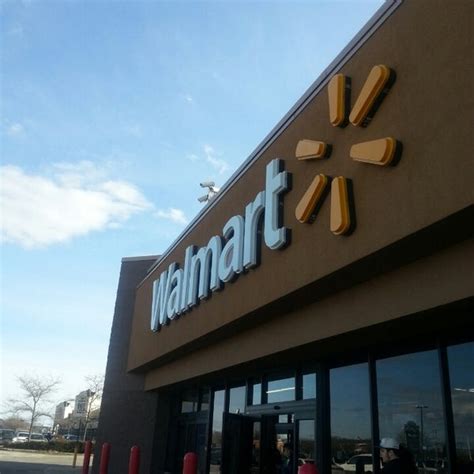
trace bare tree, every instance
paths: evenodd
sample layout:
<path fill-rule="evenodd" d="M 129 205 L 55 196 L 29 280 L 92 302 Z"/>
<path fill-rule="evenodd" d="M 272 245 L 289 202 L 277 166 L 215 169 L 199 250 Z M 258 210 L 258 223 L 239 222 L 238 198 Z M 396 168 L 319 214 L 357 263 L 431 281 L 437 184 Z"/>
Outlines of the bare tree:
<path fill-rule="evenodd" d="M 89 426 L 91 422 L 97 420 L 103 391 L 104 379 L 104 375 L 94 374 L 96 375 L 90 375 L 85 377 L 86 382 L 88 387 L 87 390 L 88 400 L 86 408 L 84 424 L 84 430 L 83 441 L 87 440 L 86 439 L 87 431 Z"/>
<path fill-rule="evenodd" d="M 50 377 L 46 379 L 30 375 L 24 375 L 17 378 L 18 382 L 23 393 L 21 400 L 11 399 L 8 401 L 9 411 L 17 416 L 21 414 L 27 414 L 30 419 L 29 428 L 29 438 L 35 422 L 40 418 L 44 416 L 51 417 L 51 412 L 44 407 L 45 403 L 50 402 L 49 397 L 56 389 L 60 383 L 59 379 Z"/>
<path fill-rule="evenodd" d="M 22 418 L 16 415 L 11 415 L 1 421 L 1 426 L 6 429 L 11 429 L 16 431 L 19 430 L 23 430 L 27 429 L 28 425 L 29 425 L 27 421 L 26 421 Z"/>

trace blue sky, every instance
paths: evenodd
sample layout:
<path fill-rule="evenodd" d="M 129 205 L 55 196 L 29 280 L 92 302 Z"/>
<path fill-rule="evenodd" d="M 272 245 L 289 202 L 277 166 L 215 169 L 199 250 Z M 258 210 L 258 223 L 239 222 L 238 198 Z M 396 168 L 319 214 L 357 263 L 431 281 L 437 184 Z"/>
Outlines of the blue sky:
<path fill-rule="evenodd" d="M 382 1 L 280 1 L 240 2 L 80 1 L 2 0 L 1 5 L 1 230 L 1 403 L 18 392 L 15 376 L 26 373 L 61 377 L 63 381 L 52 402 L 57 403 L 84 389 L 84 375 L 104 372 L 121 258 L 127 256 L 162 254 L 203 206 L 196 199 L 203 194 L 200 181 L 213 180 L 221 186 L 381 5 Z"/>

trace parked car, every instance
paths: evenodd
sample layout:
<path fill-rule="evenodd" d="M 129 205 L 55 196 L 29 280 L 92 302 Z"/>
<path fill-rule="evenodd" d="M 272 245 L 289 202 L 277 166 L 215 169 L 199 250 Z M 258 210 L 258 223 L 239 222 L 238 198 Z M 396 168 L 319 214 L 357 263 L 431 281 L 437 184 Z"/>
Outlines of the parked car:
<path fill-rule="evenodd" d="M 348 460 L 345 463 L 339 464 L 339 467 L 343 469 L 344 472 L 355 472 L 358 464 L 360 463 L 363 465 L 364 471 L 368 473 L 372 473 L 373 469 L 372 454 L 359 454 L 354 456 L 353 456 Z"/>
<path fill-rule="evenodd" d="M 433 465 L 428 465 L 431 463 L 421 462 L 423 461 L 419 461 L 415 464 L 417 464 L 419 474 L 434 474 L 438 472 L 438 469 Z"/>
<path fill-rule="evenodd" d="M 340 474 L 344 472 L 343 468 L 341 466 L 334 462 L 334 459 L 331 464 L 331 473 L 334 474 Z"/>
<path fill-rule="evenodd" d="M 18 431 L 15 436 L 12 440 L 13 443 L 23 443 L 28 441 L 29 436 L 29 432 L 23 431 Z"/>
<path fill-rule="evenodd" d="M 63 436 L 64 440 L 69 441 L 74 441 L 74 442 L 79 440 L 79 437 L 76 435 L 75 435 L 68 434 Z"/>
<path fill-rule="evenodd" d="M 47 440 L 43 434 L 39 433 L 31 433 L 30 440 L 30 442 L 47 442 Z"/>
<path fill-rule="evenodd" d="M 14 430 L 8 429 L 2 429 L 4 428 L 0 429 L 0 445 L 4 445 L 9 444 L 11 443 L 15 435 L 15 434 Z"/>

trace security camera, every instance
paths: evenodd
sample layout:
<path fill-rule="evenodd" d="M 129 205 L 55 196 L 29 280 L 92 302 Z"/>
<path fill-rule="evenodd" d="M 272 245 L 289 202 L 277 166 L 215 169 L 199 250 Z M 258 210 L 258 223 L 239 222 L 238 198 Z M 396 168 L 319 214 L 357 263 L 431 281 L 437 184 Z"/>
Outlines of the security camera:
<path fill-rule="evenodd" d="M 204 188 L 206 187 L 210 188 L 215 186 L 215 182 L 211 181 L 208 181 L 200 183 L 200 186 Z"/>
<path fill-rule="evenodd" d="M 208 201 L 209 197 L 207 194 L 198 198 L 198 201 L 202 203 Z"/>

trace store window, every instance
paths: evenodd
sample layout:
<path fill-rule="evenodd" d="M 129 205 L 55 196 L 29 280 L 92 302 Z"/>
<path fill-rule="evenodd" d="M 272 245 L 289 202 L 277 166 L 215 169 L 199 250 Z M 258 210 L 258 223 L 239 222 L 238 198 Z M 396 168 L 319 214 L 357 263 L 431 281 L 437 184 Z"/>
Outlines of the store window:
<path fill-rule="evenodd" d="M 246 393 L 245 386 L 235 387 L 230 389 L 229 394 L 229 413 L 233 413 L 237 414 L 245 412 L 245 395 Z"/>
<path fill-rule="evenodd" d="M 451 394 L 453 414 L 456 448 L 457 468 L 453 471 L 461 473 L 474 472 L 474 342 L 452 346 L 447 348 L 451 388 Z"/>
<path fill-rule="evenodd" d="M 202 411 L 208 411 L 209 409 L 210 390 L 209 387 L 202 387 L 200 391 L 200 405 L 199 410 Z"/>
<path fill-rule="evenodd" d="M 293 423 L 294 419 L 294 415 L 292 414 L 284 414 L 282 415 L 278 415 L 278 423 L 286 424 L 289 423 Z"/>
<path fill-rule="evenodd" d="M 423 472 L 432 466 L 441 466 L 447 464 L 442 395 L 438 352 L 436 350 L 409 354 L 376 361 L 379 422 L 380 438 L 390 437 L 405 445 L 415 457 L 419 469 Z"/>
<path fill-rule="evenodd" d="M 372 454 L 370 396 L 368 363 L 354 365 L 332 369 L 330 373 L 330 405 L 331 427 L 331 453 L 333 461 L 348 471 L 355 470 L 356 464 L 372 465 Z"/>
<path fill-rule="evenodd" d="M 252 399 L 251 401 L 252 405 L 258 405 L 262 403 L 262 385 L 259 381 L 258 383 L 253 383 L 252 386 Z"/>
<path fill-rule="evenodd" d="M 182 392 L 181 401 L 181 413 L 189 413 L 196 412 L 198 408 L 198 389 L 187 389 Z"/>
<path fill-rule="evenodd" d="M 273 376 L 268 378 L 267 391 L 267 403 L 272 403 L 290 401 L 294 401 L 295 399 L 296 388 L 295 377 L 277 377 Z"/>
<path fill-rule="evenodd" d="M 304 400 L 316 398 L 316 373 L 308 373 L 307 374 L 303 374 L 302 379 L 302 397 Z"/>
<path fill-rule="evenodd" d="M 305 463 L 311 463 L 311 464 L 315 462 L 315 422 L 313 418 L 309 420 L 297 420 L 298 436 L 298 444 L 297 448 L 298 460 L 298 465 L 301 465 Z"/>
<path fill-rule="evenodd" d="M 225 390 L 214 391 L 214 398 L 212 420 L 212 433 L 211 438 L 210 461 L 210 474 L 219 473 L 222 459 L 222 431 L 225 396 Z"/>

